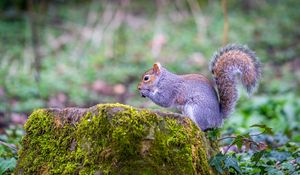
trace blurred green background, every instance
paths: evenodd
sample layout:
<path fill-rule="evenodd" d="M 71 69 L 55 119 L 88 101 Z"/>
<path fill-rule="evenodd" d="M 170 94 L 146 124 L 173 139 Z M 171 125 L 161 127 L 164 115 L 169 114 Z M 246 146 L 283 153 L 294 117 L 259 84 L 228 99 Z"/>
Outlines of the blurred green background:
<path fill-rule="evenodd" d="M 242 133 L 249 130 L 249 126 L 253 124 L 264 124 L 281 134 L 289 141 L 300 142 L 300 14 L 300 2 L 293 0 L 248 0 L 226 1 L 188 0 L 158 0 L 154 1 L 142 0 L 115 0 L 111 1 L 83 0 L 66 1 L 62 0 L 47 1 L 21 0 L 2 0 L 0 4 L 0 134 L 0 140 L 18 145 L 20 139 L 23 134 L 22 126 L 32 111 L 37 108 L 56 107 L 89 107 L 99 103 L 112 103 L 117 102 L 132 105 L 137 107 L 160 108 L 148 100 L 140 97 L 136 87 L 143 72 L 151 67 L 153 63 L 159 61 L 171 71 L 178 74 L 195 73 L 200 73 L 211 77 L 208 68 L 210 58 L 217 49 L 228 43 L 238 43 L 247 45 L 256 52 L 263 64 L 263 73 L 260 85 L 256 93 L 248 99 L 244 89 L 240 88 L 240 98 L 236 111 L 225 123 L 223 133 Z M 0 150 L 7 149 L 0 146 Z"/>

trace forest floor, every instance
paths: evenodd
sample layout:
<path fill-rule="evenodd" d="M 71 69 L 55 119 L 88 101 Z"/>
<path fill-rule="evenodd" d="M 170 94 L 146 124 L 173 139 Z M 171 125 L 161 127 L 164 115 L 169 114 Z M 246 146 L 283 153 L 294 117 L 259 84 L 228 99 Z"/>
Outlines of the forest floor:
<path fill-rule="evenodd" d="M 228 155 L 221 154 L 211 163 L 218 167 L 218 162 L 230 159 L 238 161 L 238 167 L 231 165 L 220 167 L 237 173 L 241 172 L 262 173 L 266 171 L 280 173 L 296 174 L 300 165 L 299 153 L 300 133 L 300 57 L 300 26 L 299 3 L 291 0 L 279 2 L 264 2 L 251 3 L 231 2 L 227 4 L 228 17 L 224 16 L 221 3 L 215 2 L 189 1 L 164 2 L 140 1 L 136 3 L 117 2 L 98 3 L 94 1 L 88 2 L 66 3 L 55 2 L 46 4 L 28 5 L 33 7 L 24 9 L 22 5 L 3 10 L 0 23 L 0 141 L 18 147 L 24 134 L 23 125 L 34 109 L 53 107 L 89 107 L 99 103 L 112 103 L 117 102 L 145 108 L 159 108 L 151 102 L 140 97 L 136 87 L 143 72 L 151 67 L 154 62 L 159 61 L 170 70 L 178 74 L 193 73 L 201 73 L 211 78 L 208 68 L 210 59 L 214 52 L 225 43 L 238 43 L 245 44 L 255 51 L 263 64 L 263 75 L 259 87 L 253 96 L 249 98 L 243 89 L 239 88 L 241 97 L 233 114 L 225 123 L 221 131 L 222 136 L 231 136 L 233 138 L 222 140 L 223 153 L 228 149 Z M 0 148 L 0 159 L 7 163 L 0 166 L 0 174 L 14 166 L 17 159 L 15 151 L 1 143 Z M 255 142 L 261 145 L 252 150 L 248 147 Z M 227 19 L 228 32 L 224 31 L 224 23 Z M 260 131 L 264 133 L 254 137 L 250 136 Z M 255 141 L 250 143 L 245 140 L 249 137 Z M 260 126 L 250 127 L 256 123 Z"/>

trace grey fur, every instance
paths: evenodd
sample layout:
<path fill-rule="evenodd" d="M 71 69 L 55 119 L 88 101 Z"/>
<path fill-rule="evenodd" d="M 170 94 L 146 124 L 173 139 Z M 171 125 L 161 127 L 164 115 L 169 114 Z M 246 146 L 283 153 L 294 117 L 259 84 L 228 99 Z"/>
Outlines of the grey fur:
<path fill-rule="evenodd" d="M 247 66 L 245 62 L 231 63 L 222 67 L 220 77 L 214 77 L 217 86 L 218 94 L 212 85 L 206 80 L 201 79 L 201 75 L 191 75 L 197 77 L 189 77 L 189 78 L 171 73 L 163 67 L 160 67 L 160 74 L 156 76 L 155 81 L 144 86 L 140 86 L 139 89 L 142 96 L 150 98 L 155 103 L 160 106 L 165 107 L 177 108 L 185 115 L 195 122 L 202 130 L 206 130 L 210 128 L 216 128 L 221 126 L 225 117 L 234 109 L 238 97 L 238 93 L 236 87 L 237 76 L 239 73 L 243 79 L 244 74 L 249 74 L 254 72 L 248 72 Z M 231 44 L 233 45 L 228 45 L 216 52 L 213 57 L 210 64 L 210 71 L 213 71 L 217 63 L 222 55 L 233 50 L 237 50 L 243 52 L 251 59 L 250 63 L 254 64 L 256 77 L 254 81 L 249 84 L 242 81 L 242 83 L 250 95 L 256 87 L 261 74 L 260 68 L 260 64 L 257 59 L 255 53 L 245 46 Z"/>
<path fill-rule="evenodd" d="M 143 92 L 143 95 L 151 99 L 155 103 L 160 106 L 165 107 L 177 108 L 185 115 L 192 119 L 203 131 L 209 128 L 213 128 L 220 127 L 223 122 L 222 118 L 220 115 L 220 110 L 219 106 L 218 97 L 215 90 L 211 85 L 204 83 L 200 83 L 196 81 L 192 80 L 187 80 L 182 77 L 172 73 L 168 71 L 162 67 L 161 72 L 159 79 L 148 92 Z M 180 95 L 184 95 L 185 105 L 177 104 L 176 100 Z M 157 89 L 156 93 L 153 92 Z"/>

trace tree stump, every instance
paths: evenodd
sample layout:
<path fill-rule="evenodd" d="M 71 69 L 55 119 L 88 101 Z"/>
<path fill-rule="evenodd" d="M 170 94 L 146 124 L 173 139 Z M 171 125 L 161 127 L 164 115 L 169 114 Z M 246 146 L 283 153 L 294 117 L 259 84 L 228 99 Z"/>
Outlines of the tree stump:
<path fill-rule="evenodd" d="M 205 135 L 192 121 L 187 118 L 179 117 L 175 114 L 155 112 L 144 109 L 137 109 L 126 105 L 118 104 L 101 104 L 90 108 L 40 109 L 32 113 L 24 127 L 26 132 L 22 142 L 22 147 L 19 152 L 19 160 L 14 174 L 201 174 L 206 175 L 212 173 L 207 160 L 216 152 L 217 147 L 208 140 Z"/>

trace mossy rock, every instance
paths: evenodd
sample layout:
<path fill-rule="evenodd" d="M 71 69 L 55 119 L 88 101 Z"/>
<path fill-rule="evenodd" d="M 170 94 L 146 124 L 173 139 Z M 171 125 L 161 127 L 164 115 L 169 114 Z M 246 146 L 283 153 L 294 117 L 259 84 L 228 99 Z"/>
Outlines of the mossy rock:
<path fill-rule="evenodd" d="M 215 153 L 216 148 L 206 139 L 205 134 L 198 129 L 189 119 L 176 116 L 176 114 L 171 114 L 139 109 L 120 104 L 102 104 L 90 108 L 42 109 L 33 112 L 25 125 L 26 134 L 23 139 L 15 174 L 201 174 L 205 175 L 213 173 L 208 164 L 208 160 L 211 155 Z"/>

